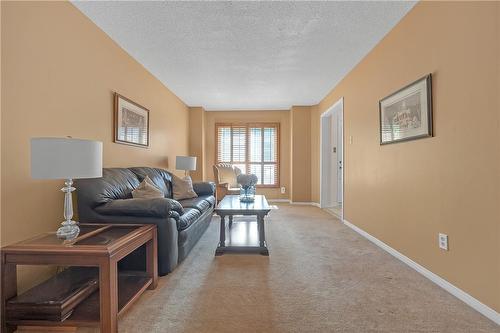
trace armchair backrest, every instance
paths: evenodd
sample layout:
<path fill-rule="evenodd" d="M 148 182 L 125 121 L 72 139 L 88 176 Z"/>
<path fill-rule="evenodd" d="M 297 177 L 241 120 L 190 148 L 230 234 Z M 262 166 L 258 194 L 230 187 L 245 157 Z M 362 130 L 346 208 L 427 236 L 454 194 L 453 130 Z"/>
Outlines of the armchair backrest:
<path fill-rule="evenodd" d="M 226 184 L 230 187 L 234 187 L 234 188 L 238 186 L 237 181 L 237 175 L 241 174 L 241 170 L 231 164 L 227 163 L 220 163 L 213 166 L 214 173 L 216 185 Z"/>

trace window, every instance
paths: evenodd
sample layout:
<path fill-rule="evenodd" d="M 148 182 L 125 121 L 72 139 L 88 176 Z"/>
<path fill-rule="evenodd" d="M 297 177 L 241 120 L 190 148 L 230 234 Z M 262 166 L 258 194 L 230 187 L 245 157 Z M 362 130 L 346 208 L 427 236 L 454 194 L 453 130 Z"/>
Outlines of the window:
<path fill-rule="evenodd" d="M 279 123 L 249 123 L 247 124 L 216 124 L 216 157 L 217 163 L 225 162 L 230 163 L 239 168 L 245 173 L 255 174 L 258 178 L 258 186 L 267 187 L 279 187 Z"/>

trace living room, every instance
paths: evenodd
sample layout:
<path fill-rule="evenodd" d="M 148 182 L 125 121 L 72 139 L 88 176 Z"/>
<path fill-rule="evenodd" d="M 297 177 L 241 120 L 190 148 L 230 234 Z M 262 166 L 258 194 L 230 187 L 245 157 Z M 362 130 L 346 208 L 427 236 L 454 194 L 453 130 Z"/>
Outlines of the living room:
<path fill-rule="evenodd" d="M 499 332 L 500 318 L 500 2 L 102 2 L 31 2 L 1 1 L 1 163 L 2 331 L 156 332 Z M 63 273 L 71 266 L 97 267 L 87 247 L 59 241 L 53 253 L 44 246 L 18 242 L 49 234 L 53 237 L 72 206 L 81 230 L 77 238 L 110 231 L 114 222 L 140 224 L 127 240 L 138 238 L 121 264 L 142 264 L 149 281 L 128 301 L 120 304 L 116 276 L 104 289 L 103 280 L 117 272 L 104 265 L 93 285 L 98 318 L 90 322 L 70 320 L 77 304 L 64 300 L 65 315 L 57 320 L 30 319 L 40 302 L 20 302 L 24 293 Z M 95 151 L 63 150 L 65 154 L 86 157 L 61 163 L 61 167 L 90 165 L 97 169 L 96 178 L 78 179 L 78 174 L 54 179 L 56 146 L 43 138 L 53 138 L 70 143 L 83 138 Z M 224 206 L 242 195 L 243 187 L 225 185 L 217 166 L 230 163 L 237 183 L 237 172 L 256 174 L 255 198 L 265 198 L 258 210 L 246 211 Z M 117 115 L 121 104 L 147 116 L 143 138 L 122 133 Z M 197 199 L 176 199 L 176 186 L 185 186 L 188 173 Z M 257 240 L 257 254 L 244 253 L 248 248 L 230 250 L 226 242 Z M 133 200 L 133 190 L 160 189 L 162 198 Z M 29 305 L 29 314 L 23 313 L 8 310 L 17 301 L 17 307 Z M 112 207 L 116 203 L 141 202 L 139 206 Z M 412 97 L 418 95 L 418 114 L 415 118 Z M 88 222 L 98 222 L 102 229 L 85 229 Z M 74 250 L 75 262 L 61 261 Z M 116 247 L 108 247 L 100 254 L 109 256 Z M 420 128 L 408 134 L 401 125 Z M 66 203 L 62 187 L 73 196 Z M 45 144 L 39 156 L 35 142 Z M 67 178 L 74 178 L 74 184 L 64 185 Z M 201 225 L 189 235 L 189 226 Z"/>

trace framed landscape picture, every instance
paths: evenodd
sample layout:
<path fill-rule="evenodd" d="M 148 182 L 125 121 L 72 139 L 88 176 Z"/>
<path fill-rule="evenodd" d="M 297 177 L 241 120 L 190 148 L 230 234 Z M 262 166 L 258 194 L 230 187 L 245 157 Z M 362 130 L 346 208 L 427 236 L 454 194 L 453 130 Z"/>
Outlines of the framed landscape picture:
<path fill-rule="evenodd" d="M 114 142 L 124 144 L 132 145 L 140 147 L 149 147 L 149 110 L 125 97 L 115 92 L 114 129 Z"/>
<path fill-rule="evenodd" d="M 422 138 L 432 136 L 432 100 L 431 73 L 414 82 L 379 101 L 380 125 L 380 143 L 381 145 Z"/>

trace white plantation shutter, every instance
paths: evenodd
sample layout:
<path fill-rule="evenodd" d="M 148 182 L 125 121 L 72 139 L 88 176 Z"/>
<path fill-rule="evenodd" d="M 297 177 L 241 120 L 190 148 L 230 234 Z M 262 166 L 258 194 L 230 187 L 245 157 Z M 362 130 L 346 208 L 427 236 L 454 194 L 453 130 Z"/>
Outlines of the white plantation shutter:
<path fill-rule="evenodd" d="M 246 145 L 247 133 L 246 135 L 247 128 L 242 126 L 232 126 L 232 163 L 245 162 L 246 160 L 246 153 L 247 149 Z"/>
<path fill-rule="evenodd" d="M 273 123 L 250 123 L 248 124 L 216 124 L 216 149 L 217 163 L 223 162 L 230 163 L 238 167 L 245 173 L 249 173 L 257 175 L 258 179 L 258 185 L 263 186 L 274 187 L 279 186 L 279 124 Z"/>
<path fill-rule="evenodd" d="M 217 130 L 217 144 L 218 142 L 217 151 L 217 158 L 218 162 L 226 162 L 231 163 L 231 146 L 232 142 L 231 137 L 231 127 L 219 127 Z"/>

